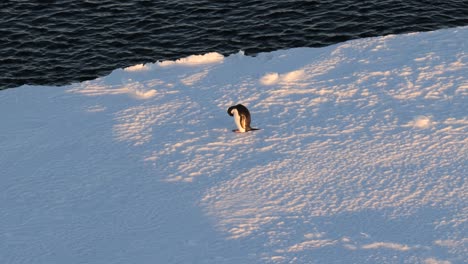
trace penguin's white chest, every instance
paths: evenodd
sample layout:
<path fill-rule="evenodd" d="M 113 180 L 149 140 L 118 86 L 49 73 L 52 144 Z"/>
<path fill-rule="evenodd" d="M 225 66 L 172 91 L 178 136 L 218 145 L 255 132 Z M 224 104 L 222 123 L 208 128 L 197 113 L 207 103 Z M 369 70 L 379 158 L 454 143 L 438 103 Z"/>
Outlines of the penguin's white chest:
<path fill-rule="evenodd" d="M 241 118 L 237 110 L 238 109 L 234 109 L 230 112 L 233 114 L 235 123 L 237 127 L 239 132 L 245 132 L 245 128 L 242 126 L 241 122 Z"/>

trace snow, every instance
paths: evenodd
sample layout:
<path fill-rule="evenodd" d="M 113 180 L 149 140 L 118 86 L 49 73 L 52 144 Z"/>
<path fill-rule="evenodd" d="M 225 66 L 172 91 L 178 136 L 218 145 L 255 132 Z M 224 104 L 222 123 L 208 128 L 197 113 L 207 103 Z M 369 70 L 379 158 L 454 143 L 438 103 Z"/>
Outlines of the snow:
<path fill-rule="evenodd" d="M 23 87 L 0 91 L 0 263 L 428 263 L 464 263 L 468 259 L 467 204 L 468 60 L 468 26 L 429 32 L 355 40 L 323 48 L 300 48 L 264 53 L 252 58 L 240 52 L 226 57 L 215 53 L 118 69 L 106 77 L 62 87 Z M 252 126 L 262 130 L 246 133 L 231 133 L 236 125 L 225 109 L 239 102 L 247 106 L 252 114 Z"/>

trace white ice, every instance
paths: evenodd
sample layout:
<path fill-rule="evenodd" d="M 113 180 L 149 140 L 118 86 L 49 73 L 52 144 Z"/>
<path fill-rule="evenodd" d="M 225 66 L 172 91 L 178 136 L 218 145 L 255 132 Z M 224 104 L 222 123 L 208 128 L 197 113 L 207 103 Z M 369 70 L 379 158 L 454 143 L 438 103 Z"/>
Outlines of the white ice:
<path fill-rule="evenodd" d="M 322 48 L 300 48 L 264 53 L 252 58 L 240 52 L 227 57 L 214 53 L 116 70 L 106 77 L 62 87 L 22 87 L 0 91 L 0 263 L 330 263 L 464 263 L 468 258 L 467 204 L 468 118 L 468 26 L 431 32 L 360 39 Z M 252 116 L 252 126 L 262 130 L 246 133 L 231 133 L 235 126 L 226 109 L 238 103 L 246 104 Z"/>

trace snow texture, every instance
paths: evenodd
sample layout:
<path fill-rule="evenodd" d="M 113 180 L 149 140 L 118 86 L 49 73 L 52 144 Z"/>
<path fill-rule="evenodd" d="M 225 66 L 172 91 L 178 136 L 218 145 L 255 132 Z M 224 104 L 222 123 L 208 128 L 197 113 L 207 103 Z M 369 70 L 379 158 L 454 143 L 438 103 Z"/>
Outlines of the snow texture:
<path fill-rule="evenodd" d="M 252 58 L 240 52 L 226 57 L 215 53 L 115 70 L 109 76 L 63 87 L 23 87 L 0 91 L 0 263 L 372 263 L 464 263 L 468 258 L 467 236 L 468 84 L 468 26 L 431 32 L 360 39 L 322 48 L 300 48 L 264 53 Z M 225 109 L 238 103 L 246 105 L 252 114 L 252 126 L 263 130 L 239 134 L 230 132 L 236 125 Z"/>

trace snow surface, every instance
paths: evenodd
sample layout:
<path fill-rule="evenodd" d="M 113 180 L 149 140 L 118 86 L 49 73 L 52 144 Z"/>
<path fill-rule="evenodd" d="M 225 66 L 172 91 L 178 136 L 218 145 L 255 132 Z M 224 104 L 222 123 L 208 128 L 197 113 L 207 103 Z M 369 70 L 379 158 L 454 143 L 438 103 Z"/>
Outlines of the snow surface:
<path fill-rule="evenodd" d="M 23 87 L 0 91 L 0 263 L 357 263 L 464 263 L 468 258 L 467 216 L 468 77 L 468 26 L 429 32 L 355 40 L 323 48 L 301 48 L 264 53 L 254 57 L 244 56 L 242 52 L 226 57 L 216 53 L 119 69 L 103 78 L 62 87 Z M 236 125 L 225 109 L 237 103 L 246 104 L 252 115 L 252 125 L 263 130 L 240 134 L 230 132 Z"/>

